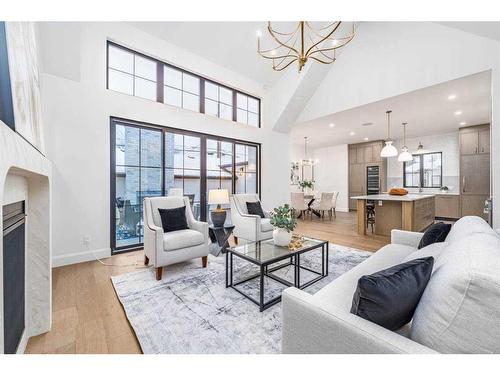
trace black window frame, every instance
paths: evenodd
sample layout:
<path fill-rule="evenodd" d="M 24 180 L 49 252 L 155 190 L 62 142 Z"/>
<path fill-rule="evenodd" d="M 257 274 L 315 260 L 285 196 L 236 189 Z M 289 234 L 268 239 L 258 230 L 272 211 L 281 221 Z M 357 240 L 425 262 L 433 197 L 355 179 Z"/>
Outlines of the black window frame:
<path fill-rule="evenodd" d="M 130 94 L 109 89 L 109 69 L 115 69 L 109 66 L 109 47 L 112 46 L 153 61 L 157 64 L 156 89 L 156 102 L 164 104 L 164 77 L 163 70 L 164 66 L 178 71 L 184 74 L 188 74 L 197 78 L 200 80 L 199 101 L 199 113 L 205 114 L 205 83 L 207 82 L 232 91 L 232 118 L 230 121 L 256 128 L 261 128 L 262 108 L 261 99 L 251 94 L 208 78 L 196 73 L 189 71 L 153 57 L 134 50 L 107 39 L 106 50 L 106 89 L 125 94 L 130 96 Z M 258 126 L 243 123 L 237 121 L 237 103 L 236 99 L 238 93 L 254 99 L 258 101 Z M 175 107 L 184 109 L 181 100 L 181 107 Z M 224 119 L 218 113 L 218 118 Z M 135 75 L 133 75 L 134 79 L 134 87 L 135 85 Z M 135 96 L 135 86 L 133 96 Z M 185 92 L 182 88 L 181 93 Z M 139 97 L 148 100 L 147 98 Z"/>
<path fill-rule="evenodd" d="M 116 244 L 116 212 L 115 208 L 116 196 L 116 126 L 120 125 L 134 127 L 139 129 L 147 129 L 161 131 L 162 135 L 162 146 L 161 150 L 162 154 L 161 165 L 161 185 L 162 196 L 166 196 L 167 192 L 165 188 L 166 183 L 165 172 L 165 137 L 166 133 L 172 133 L 200 137 L 200 220 L 206 221 L 208 217 L 207 204 L 208 196 L 207 191 L 206 148 L 207 140 L 212 140 L 228 142 L 232 143 L 233 156 L 232 159 L 234 166 L 236 155 L 235 150 L 237 145 L 245 145 L 252 146 L 257 148 L 257 155 L 256 187 L 259 198 L 261 198 L 262 184 L 261 175 L 262 171 L 261 164 L 261 143 L 232 138 L 205 133 L 164 126 L 119 117 L 111 116 L 110 119 L 110 246 L 112 255 L 118 254 L 139 249 L 143 247 L 143 243 L 140 243 L 117 247 Z M 236 191 L 236 178 L 237 168 L 232 168 L 232 192 Z"/>
<path fill-rule="evenodd" d="M 420 187 L 425 188 L 434 189 L 438 189 L 442 186 L 443 180 L 443 163 L 442 152 L 427 152 L 429 153 L 415 154 L 411 154 L 414 159 L 417 155 L 420 160 L 419 179 L 420 183 Z M 432 186 L 424 186 L 424 178 L 423 161 L 424 155 L 432 155 L 435 154 L 439 154 L 441 159 L 440 178 L 440 187 Z M 406 164 L 407 164 L 406 160 L 403 164 L 403 184 L 404 188 L 418 188 L 419 186 L 408 185 L 406 179 Z"/>

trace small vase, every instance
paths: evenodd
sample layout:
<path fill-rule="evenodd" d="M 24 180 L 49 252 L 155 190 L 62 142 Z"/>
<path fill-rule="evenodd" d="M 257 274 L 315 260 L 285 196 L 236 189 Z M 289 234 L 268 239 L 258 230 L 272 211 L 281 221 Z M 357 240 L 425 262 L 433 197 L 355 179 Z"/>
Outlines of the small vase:
<path fill-rule="evenodd" d="M 292 238 L 292 232 L 287 232 L 287 230 L 282 228 L 275 228 L 273 232 L 273 240 L 275 245 L 278 246 L 284 246 L 282 247 L 288 246 Z"/>

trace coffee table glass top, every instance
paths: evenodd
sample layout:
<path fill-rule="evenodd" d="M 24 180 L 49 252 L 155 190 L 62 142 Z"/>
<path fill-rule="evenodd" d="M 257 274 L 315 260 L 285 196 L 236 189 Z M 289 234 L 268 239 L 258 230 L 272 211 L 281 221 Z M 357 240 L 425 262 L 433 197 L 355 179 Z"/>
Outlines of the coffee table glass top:
<path fill-rule="evenodd" d="M 273 245 L 275 244 L 272 239 L 254 242 L 252 242 L 231 247 L 229 250 L 234 253 L 257 263 L 265 263 L 279 258 L 291 256 L 296 253 L 303 252 L 315 247 L 320 247 L 328 241 L 304 237 L 304 242 L 301 247 L 291 250 L 287 247 Z"/>

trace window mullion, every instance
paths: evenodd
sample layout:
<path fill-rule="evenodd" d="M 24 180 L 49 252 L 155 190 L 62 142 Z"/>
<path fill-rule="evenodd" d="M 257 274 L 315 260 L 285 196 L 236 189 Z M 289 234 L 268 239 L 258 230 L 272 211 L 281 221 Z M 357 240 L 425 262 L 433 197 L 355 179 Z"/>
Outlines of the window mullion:
<path fill-rule="evenodd" d="M 163 103 L 164 101 L 164 72 L 163 63 L 159 62 L 157 62 L 157 102 Z"/>

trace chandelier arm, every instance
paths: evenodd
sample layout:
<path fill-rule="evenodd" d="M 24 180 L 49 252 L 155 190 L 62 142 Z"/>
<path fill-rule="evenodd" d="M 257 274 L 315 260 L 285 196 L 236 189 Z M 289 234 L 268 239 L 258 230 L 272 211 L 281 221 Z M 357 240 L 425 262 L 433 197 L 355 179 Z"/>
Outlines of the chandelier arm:
<path fill-rule="evenodd" d="M 314 60 L 323 64 L 329 64 L 333 63 L 336 59 L 335 57 L 333 60 L 329 61 L 325 61 L 318 58 L 314 56 L 310 56 L 309 58 Z"/>
<path fill-rule="evenodd" d="M 260 41 L 258 44 L 258 53 L 266 53 L 270 52 L 274 50 L 275 52 L 278 49 L 283 47 L 281 45 L 275 48 L 271 48 L 266 50 L 261 50 L 260 47 Z M 289 42 L 295 35 L 292 35 L 288 40 L 284 42 L 285 44 Z M 294 46 L 296 42 L 296 39 L 293 43 Z"/>
<path fill-rule="evenodd" d="M 297 55 L 298 57 L 300 54 L 293 46 L 289 46 L 281 42 L 275 34 L 271 27 L 270 22 L 268 24 L 268 30 L 271 35 L 278 44 L 284 47 L 294 51 Z"/>
<path fill-rule="evenodd" d="M 292 50 L 288 49 L 287 54 L 279 55 L 278 56 L 274 55 L 266 55 L 262 53 L 263 51 L 258 52 L 261 56 L 268 59 L 272 59 L 274 63 L 274 60 L 282 59 L 282 61 L 287 58 L 298 57 L 295 55 L 290 53 L 290 51 Z M 277 64 L 280 65 L 281 62 Z M 296 42 L 295 40 L 294 44 Z M 271 49 L 270 51 L 272 51 Z"/>
<path fill-rule="evenodd" d="M 335 27 L 328 33 L 326 37 L 314 44 L 310 47 L 309 48 L 305 54 L 305 56 L 308 56 L 311 50 L 318 45 L 324 41 L 329 37 L 334 34 L 336 30 L 337 30 L 341 23 L 340 20 Z"/>
<path fill-rule="evenodd" d="M 343 38 L 341 39 L 345 39 L 344 43 L 334 46 L 327 48 L 321 49 L 317 48 L 317 50 L 311 52 L 308 56 L 308 57 L 315 53 L 317 53 L 320 51 L 334 51 L 344 46 L 350 42 L 354 37 L 355 35 L 353 34 L 349 37 Z"/>
<path fill-rule="evenodd" d="M 285 33 L 277 31 L 272 28 L 271 23 L 272 22 L 268 21 L 268 29 L 271 28 L 275 34 L 286 36 L 284 35 L 290 35 L 295 34 L 298 30 L 300 26 L 300 24 L 298 24 L 298 26 L 293 31 L 289 33 Z"/>
<path fill-rule="evenodd" d="M 273 66 L 273 69 L 277 71 L 281 71 L 285 69 L 294 62 L 298 60 L 297 56 L 296 58 L 295 56 L 290 62 L 281 68 L 276 68 L 278 67 Z"/>
<path fill-rule="evenodd" d="M 310 56 L 315 53 L 319 53 L 325 57 L 327 59 L 331 60 L 331 62 L 334 62 L 336 58 L 336 52 L 337 51 L 333 50 L 333 57 L 329 56 L 325 53 L 326 51 L 325 49 L 321 49 L 316 46 L 315 49 L 316 50 L 312 52 L 308 55 Z M 310 39 L 312 43 L 313 41 L 311 36 L 309 36 L 309 38 Z"/>
<path fill-rule="evenodd" d="M 338 22 L 341 22 L 339 21 L 335 21 L 328 25 L 322 28 L 315 28 L 311 25 L 309 21 L 305 21 L 305 22 L 309 29 L 313 30 L 314 31 L 319 31 L 327 29 L 331 27 Z"/>

